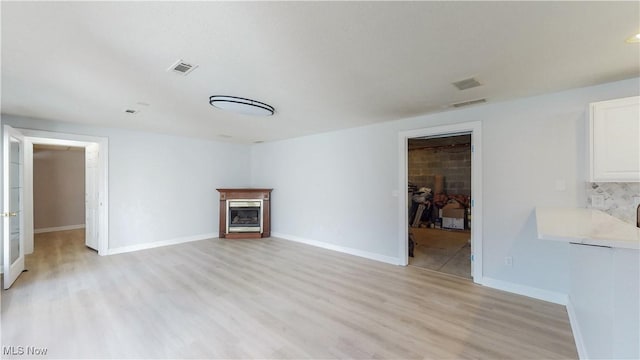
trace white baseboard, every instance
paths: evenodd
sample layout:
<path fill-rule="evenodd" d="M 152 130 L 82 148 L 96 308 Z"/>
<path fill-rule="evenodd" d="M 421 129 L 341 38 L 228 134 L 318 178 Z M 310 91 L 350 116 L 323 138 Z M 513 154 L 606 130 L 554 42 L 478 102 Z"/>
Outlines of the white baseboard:
<path fill-rule="evenodd" d="M 53 227 L 44 228 L 34 229 L 34 234 L 45 233 L 50 232 L 61 231 L 70 230 L 81 229 L 85 228 L 85 224 L 80 224 L 76 225 L 69 225 L 65 226 Z"/>
<path fill-rule="evenodd" d="M 583 338 L 581 332 L 577 317 L 570 297 L 568 297 L 568 302 L 566 307 L 574 339 L 578 353 L 579 359 L 589 359 L 585 343 Z"/>
<path fill-rule="evenodd" d="M 563 293 L 551 291 L 534 287 L 519 284 L 483 276 L 481 285 L 525 296 L 562 305 L 567 305 L 568 299 L 568 295 Z"/>
<path fill-rule="evenodd" d="M 282 239 L 301 243 L 317 247 L 335 251 L 352 255 L 369 259 L 391 264 L 400 266 L 401 262 L 399 258 L 382 255 L 361 250 L 337 245 L 315 240 L 308 239 L 292 235 L 272 232 L 270 236 Z"/>
<path fill-rule="evenodd" d="M 142 250 L 166 246 L 179 244 L 189 242 L 202 240 L 215 238 L 219 237 L 217 233 L 206 233 L 208 234 L 203 234 L 185 237 L 177 238 L 154 242 L 148 243 L 138 244 L 110 249 L 107 251 L 107 255 L 112 255 Z"/>

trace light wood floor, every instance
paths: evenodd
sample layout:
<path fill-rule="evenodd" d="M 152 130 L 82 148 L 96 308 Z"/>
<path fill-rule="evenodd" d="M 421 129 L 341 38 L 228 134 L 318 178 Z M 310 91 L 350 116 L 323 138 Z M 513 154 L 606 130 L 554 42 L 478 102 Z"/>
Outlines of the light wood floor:
<path fill-rule="evenodd" d="M 412 267 L 399 267 L 273 238 L 258 240 L 207 240 L 125 254 L 102 257 L 82 245 L 82 230 L 44 234 L 36 238 L 36 252 L 26 258 L 28 269 L 9 290 L 2 292 L 2 346 L 32 346 L 48 348 L 47 358 L 382 358 L 390 359 L 425 358 L 537 359 L 578 358 L 565 307 L 474 285 L 469 281 Z"/>

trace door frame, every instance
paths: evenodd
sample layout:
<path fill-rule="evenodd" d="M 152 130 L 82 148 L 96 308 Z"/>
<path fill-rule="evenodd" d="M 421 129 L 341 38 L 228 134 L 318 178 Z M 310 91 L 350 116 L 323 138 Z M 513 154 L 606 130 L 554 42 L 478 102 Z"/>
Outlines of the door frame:
<path fill-rule="evenodd" d="M 452 136 L 464 133 L 471 134 L 472 153 L 471 158 L 471 189 L 472 193 L 471 206 L 471 214 L 472 218 L 471 235 L 472 264 L 471 273 L 474 282 L 482 284 L 483 280 L 482 251 L 482 188 L 481 121 L 469 122 L 423 128 L 399 132 L 399 181 L 398 198 L 399 210 L 398 219 L 399 223 L 398 234 L 399 255 L 400 265 L 408 266 L 408 201 L 407 197 L 408 171 L 408 139 L 413 138 L 435 136 Z"/>
<path fill-rule="evenodd" d="M 109 240 L 108 233 L 108 198 L 108 138 L 37 130 L 25 129 L 18 129 L 24 134 L 25 140 L 25 203 L 25 253 L 33 253 L 34 225 L 33 216 L 34 212 L 33 191 L 33 144 L 85 147 L 92 144 L 97 144 L 99 149 L 98 164 L 98 185 L 96 189 L 98 193 L 98 210 L 97 214 L 98 220 L 98 255 L 108 255 L 108 244 Z M 85 218 L 86 214 L 87 209 L 85 209 Z"/>

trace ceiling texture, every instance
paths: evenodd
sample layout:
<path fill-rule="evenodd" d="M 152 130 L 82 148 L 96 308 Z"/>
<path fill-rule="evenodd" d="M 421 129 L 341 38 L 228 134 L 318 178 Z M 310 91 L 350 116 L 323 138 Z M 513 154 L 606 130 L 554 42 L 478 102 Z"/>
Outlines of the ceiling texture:
<path fill-rule="evenodd" d="M 640 31 L 640 2 L 206 2 L 1 2 L 1 107 L 2 113 L 83 124 L 130 129 L 243 143 L 276 140 L 451 110 L 454 103 L 485 98 L 490 103 L 640 76 L 640 44 L 627 44 L 625 40 Z M 226 112 L 208 105 L 210 95 L 226 95 L 250 98 L 275 106 L 275 115 L 268 117 L 253 117 Z M 199 66 L 186 76 L 166 70 L 179 59 Z M 451 83 L 473 77 L 483 85 L 460 91 Z M 136 114 L 125 113 L 126 109 L 138 110 Z"/>

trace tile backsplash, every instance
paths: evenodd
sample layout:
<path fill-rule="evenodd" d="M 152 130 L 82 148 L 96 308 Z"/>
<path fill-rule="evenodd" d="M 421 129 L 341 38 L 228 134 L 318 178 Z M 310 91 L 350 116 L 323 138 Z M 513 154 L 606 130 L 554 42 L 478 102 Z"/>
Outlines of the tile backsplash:
<path fill-rule="evenodd" d="M 636 212 L 637 200 L 640 195 L 640 183 L 587 183 L 587 207 L 593 208 L 592 199 L 592 195 L 602 195 L 604 198 L 604 207 L 598 209 L 607 213 L 626 222 L 636 225 Z"/>

